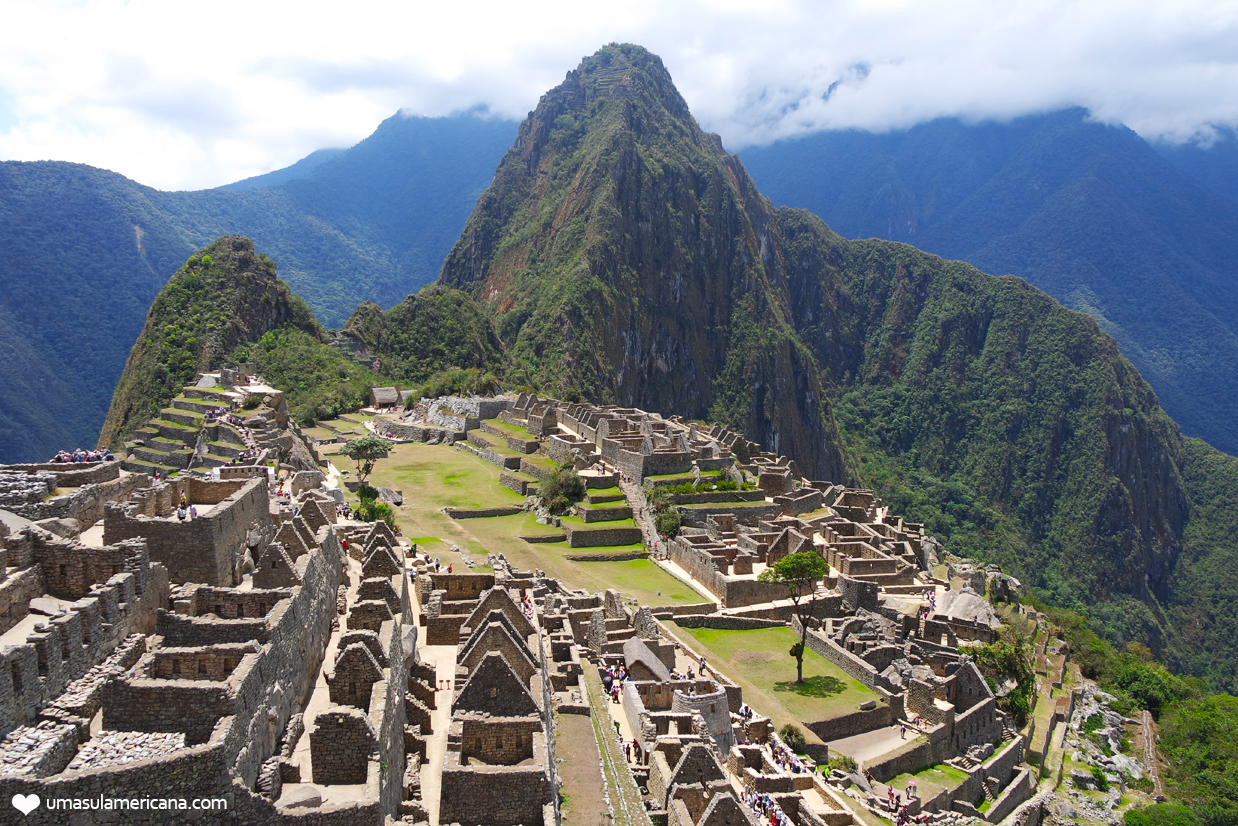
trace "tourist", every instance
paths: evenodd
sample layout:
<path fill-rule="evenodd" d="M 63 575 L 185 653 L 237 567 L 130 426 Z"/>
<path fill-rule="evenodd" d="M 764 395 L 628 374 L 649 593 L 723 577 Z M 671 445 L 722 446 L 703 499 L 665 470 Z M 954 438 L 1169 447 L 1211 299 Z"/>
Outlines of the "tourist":
<path fill-rule="evenodd" d="M 905 739 L 907 728 L 906 723 L 902 723 L 900 726 L 900 739 Z"/>
<path fill-rule="evenodd" d="M 699 672 L 703 678 L 705 674 L 707 667 L 706 657 L 702 655 L 699 658 Z"/>
<path fill-rule="evenodd" d="M 176 513 L 177 517 L 180 522 L 184 522 L 186 518 L 187 514 L 186 509 L 182 506 L 177 509 Z"/>
<path fill-rule="evenodd" d="M 198 514 L 197 512 L 196 505 L 190 504 L 188 511 L 189 520 L 192 521 L 197 518 Z"/>
<path fill-rule="evenodd" d="M 631 743 L 636 764 L 641 766 L 643 757 L 641 745 L 637 739 L 634 737 Z"/>

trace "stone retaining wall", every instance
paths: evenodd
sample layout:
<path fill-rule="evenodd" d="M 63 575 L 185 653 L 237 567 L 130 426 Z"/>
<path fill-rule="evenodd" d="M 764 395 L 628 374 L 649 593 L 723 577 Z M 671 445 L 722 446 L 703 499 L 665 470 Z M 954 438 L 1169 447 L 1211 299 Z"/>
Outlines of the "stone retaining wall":
<path fill-rule="evenodd" d="M 675 621 L 680 627 L 689 628 L 705 628 L 731 630 L 751 630 L 786 626 L 786 622 L 778 620 L 773 620 L 750 617 L 742 617 L 714 614 L 716 615 L 691 615 L 678 617 Z"/>
<path fill-rule="evenodd" d="M 875 709 L 867 710 L 858 710 L 826 720 L 805 723 L 806 727 L 819 737 L 822 741 L 827 742 L 853 736 L 889 726 L 894 722 L 892 710 L 889 705 L 878 703 Z"/>
<path fill-rule="evenodd" d="M 878 688 L 889 689 L 885 681 L 872 666 L 859 657 L 844 649 L 832 640 L 811 629 L 806 640 L 808 647 L 837 666 L 850 676 L 872 689 Z M 799 637 L 802 633 L 802 627 L 797 618 L 791 617 L 791 627 Z"/>
<path fill-rule="evenodd" d="M 1000 821 L 1012 812 L 1018 806 L 1029 799 L 1035 789 L 1035 784 L 1031 771 L 1026 767 L 1021 767 L 1012 781 L 993 802 L 984 816 L 991 822 L 996 822 Z"/>
<path fill-rule="evenodd" d="M 522 507 L 505 507 L 485 509 L 465 509 L 448 507 L 443 510 L 448 516 L 454 519 L 485 518 L 514 515 L 524 512 Z"/>
<path fill-rule="evenodd" d="M 634 527 L 619 527 L 607 529 L 594 529 L 588 530 L 574 529 L 568 526 L 564 526 L 570 547 L 596 547 L 626 545 L 641 542 L 643 538 L 640 528 Z"/>

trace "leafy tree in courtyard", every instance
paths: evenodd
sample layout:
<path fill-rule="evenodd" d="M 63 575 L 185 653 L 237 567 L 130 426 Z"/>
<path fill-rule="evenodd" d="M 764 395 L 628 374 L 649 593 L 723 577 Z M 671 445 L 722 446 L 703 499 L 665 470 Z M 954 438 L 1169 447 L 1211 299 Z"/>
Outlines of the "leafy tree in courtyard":
<path fill-rule="evenodd" d="M 586 494 L 586 484 L 570 463 L 565 463 L 556 469 L 541 487 L 540 494 L 543 502 L 552 514 L 561 515 L 566 514 L 573 504 L 584 499 Z"/>
<path fill-rule="evenodd" d="M 387 452 L 395 446 L 393 442 L 373 436 L 369 436 L 347 442 L 340 452 L 352 458 L 356 464 L 358 481 L 364 483 L 365 479 L 372 471 L 377 460 L 384 457 Z"/>
<path fill-rule="evenodd" d="M 817 599 L 817 584 L 828 571 L 828 566 L 824 559 L 812 550 L 804 550 L 781 558 L 758 576 L 759 581 L 784 585 L 793 604 L 793 612 L 801 624 L 801 639 L 788 651 L 797 662 L 797 683 L 803 683 L 803 660 L 808 629 L 808 620 L 812 616 Z"/>

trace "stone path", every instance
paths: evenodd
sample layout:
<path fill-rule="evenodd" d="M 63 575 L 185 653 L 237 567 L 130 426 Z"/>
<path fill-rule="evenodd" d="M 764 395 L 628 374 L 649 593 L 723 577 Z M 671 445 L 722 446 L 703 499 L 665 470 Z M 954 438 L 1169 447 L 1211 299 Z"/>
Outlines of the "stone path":
<path fill-rule="evenodd" d="M 303 711 L 304 732 L 298 741 L 292 757 L 300 766 L 302 782 L 313 783 L 310 749 L 310 735 L 317 715 L 333 706 L 329 698 L 329 689 L 324 674 L 333 667 L 337 654 L 339 638 L 345 629 L 344 617 L 340 617 L 340 629 L 333 633 L 328 643 L 322 664 L 310 700 Z M 318 786 L 324 804 L 356 799 L 358 794 L 364 796 L 364 784 L 359 784 L 358 788 L 345 785 Z M 362 576 L 360 563 L 350 557 L 347 560 L 350 583 L 347 593 L 347 598 L 350 605 L 354 602 Z M 294 792 L 293 784 L 286 784 L 284 794 Z"/>
<path fill-rule="evenodd" d="M 900 738 L 900 725 L 894 725 L 860 734 L 827 742 L 831 752 L 843 753 L 862 764 L 882 756 L 914 740 L 917 734 L 909 727 L 906 739 Z"/>
<path fill-rule="evenodd" d="M 439 822 L 439 813 L 442 770 L 447 750 L 448 735 L 451 723 L 451 707 L 454 691 L 444 688 L 436 693 L 436 708 L 432 710 L 431 721 L 433 733 L 427 737 L 426 752 L 426 762 L 422 765 L 421 778 L 423 801 L 430 824 L 436 826 Z M 418 646 L 418 655 L 422 662 L 434 666 L 436 670 L 436 685 L 447 685 L 454 679 L 456 666 L 456 645 L 428 646 Z"/>
<path fill-rule="evenodd" d="M 1153 719 L 1149 711 L 1145 710 L 1142 713 L 1142 729 L 1144 752 L 1144 763 L 1154 784 L 1153 794 L 1154 800 L 1164 796 L 1164 791 L 1160 775 L 1155 744 L 1155 732 Z"/>

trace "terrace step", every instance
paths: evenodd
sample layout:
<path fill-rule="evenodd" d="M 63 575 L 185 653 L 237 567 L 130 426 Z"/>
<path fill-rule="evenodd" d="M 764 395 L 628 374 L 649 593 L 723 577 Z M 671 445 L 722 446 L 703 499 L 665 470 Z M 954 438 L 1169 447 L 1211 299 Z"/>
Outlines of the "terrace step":
<path fill-rule="evenodd" d="M 168 439 L 161 436 L 154 436 L 145 442 L 146 447 L 170 453 L 186 449 L 187 446 L 184 442 Z"/>
<path fill-rule="evenodd" d="M 619 491 L 614 492 L 588 491 L 586 497 L 589 504 L 603 504 L 613 502 L 621 502 L 626 501 L 625 495 Z"/>
<path fill-rule="evenodd" d="M 164 438 L 187 445 L 196 444 L 198 430 L 194 427 L 184 425 L 162 419 L 152 419 L 143 430 L 152 429 Z"/>
<path fill-rule="evenodd" d="M 220 441 L 212 441 L 207 444 L 208 453 L 219 457 L 230 458 L 238 456 L 247 449 L 245 445 Z"/>
<path fill-rule="evenodd" d="M 169 467 L 138 459 L 131 459 L 125 458 L 121 463 L 122 470 L 132 473 L 145 473 L 149 475 L 153 475 L 157 473 L 162 476 L 167 476 L 176 471 L 176 468 Z"/>
<path fill-rule="evenodd" d="M 174 409 L 183 410 L 199 413 L 204 413 L 222 406 L 214 401 L 205 401 L 181 397 L 177 397 L 172 400 L 171 404 Z"/>
<path fill-rule="evenodd" d="M 211 453 L 207 453 L 199 456 L 196 461 L 196 465 L 207 468 L 211 468 L 229 465 L 232 463 L 232 458 Z"/>
<path fill-rule="evenodd" d="M 188 467 L 194 454 L 191 450 L 171 451 L 165 451 L 143 445 L 135 444 L 129 447 L 129 453 L 137 459 L 145 461 L 164 467 L 179 469 L 184 469 Z"/>
<path fill-rule="evenodd" d="M 196 428 L 202 424 L 203 416 L 195 412 L 172 407 L 168 408 L 162 410 L 160 416 L 163 420 Z"/>

